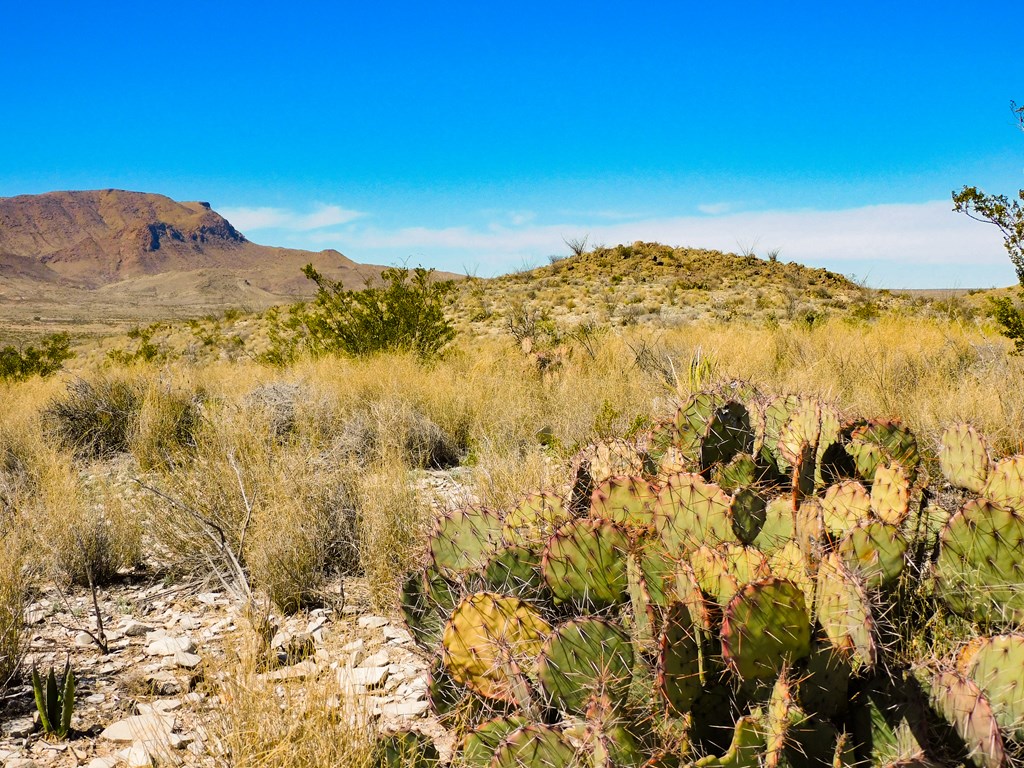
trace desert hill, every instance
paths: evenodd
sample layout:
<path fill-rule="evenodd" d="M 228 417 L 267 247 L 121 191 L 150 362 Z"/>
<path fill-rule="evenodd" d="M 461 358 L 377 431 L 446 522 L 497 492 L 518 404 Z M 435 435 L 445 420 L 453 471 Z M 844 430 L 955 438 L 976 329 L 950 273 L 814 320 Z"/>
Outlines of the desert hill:
<path fill-rule="evenodd" d="M 257 309 L 310 297 L 315 289 L 300 270 L 310 262 L 322 273 L 351 287 L 360 287 L 380 274 L 381 266 L 359 264 L 333 249 L 315 252 L 266 246 L 251 242 L 205 202 L 177 202 L 163 195 L 110 189 L 95 191 L 73 191 L 0 198 L 0 322 L 8 335 L 20 336 L 72 326 L 89 332 L 140 320 L 200 315 L 230 307 Z"/>

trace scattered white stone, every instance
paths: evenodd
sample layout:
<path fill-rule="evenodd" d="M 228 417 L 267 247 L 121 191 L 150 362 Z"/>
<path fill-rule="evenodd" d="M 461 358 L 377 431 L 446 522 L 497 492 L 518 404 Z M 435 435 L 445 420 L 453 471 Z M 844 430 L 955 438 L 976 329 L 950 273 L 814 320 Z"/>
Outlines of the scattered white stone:
<path fill-rule="evenodd" d="M 362 650 L 365 645 L 365 643 L 362 639 L 358 639 L 347 644 L 340 649 L 342 653 L 350 653 Z"/>
<path fill-rule="evenodd" d="M 326 616 L 320 615 L 312 620 L 308 625 L 306 631 L 307 634 L 312 634 L 323 627 L 326 624 L 327 620 Z"/>
<path fill-rule="evenodd" d="M 379 712 L 384 717 L 394 717 L 411 718 L 420 717 L 427 711 L 429 704 L 426 700 L 419 701 L 405 701 L 391 702 L 380 706 Z"/>
<path fill-rule="evenodd" d="M 85 648 L 92 646 L 94 642 L 91 636 L 83 631 L 76 634 L 74 638 L 74 646 Z"/>
<path fill-rule="evenodd" d="M 182 700 L 178 699 L 165 699 L 154 702 L 153 709 L 158 712 L 163 712 L 165 713 L 175 711 L 181 708 L 182 704 Z"/>
<path fill-rule="evenodd" d="M 153 758 L 146 744 L 142 742 L 136 742 L 129 749 L 121 750 L 118 754 L 127 764 L 129 768 L 147 768 L 153 765 Z"/>
<path fill-rule="evenodd" d="M 170 715 L 152 713 L 133 716 L 109 725 L 100 735 L 101 738 L 111 741 L 126 743 L 144 740 L 166 740 L 174 728 L 175 718 Z"/>
<path fill-rule="evenodd" d="M 397 627 L 389 624 L 383 628 L 382 632 L 385 639 L 391 641 L 396 644 L 404 644 L 412 641 L 412 637 L 408 631 L 401 627 Z"/>
<path fill-rule="evenodd" d="M 197 667 L 202 663 L 202 659 L 199 655 L 183 652 L 174 653 L 174 662 L 179 667 L 187 669 L 193 669 Z"/>
<path fill-rule="evenodd" d="M 193 734 L 174 734 L 172 733 L 169 740 L 169 745 L 172 749 L 179 750 L 184 749 L 195 740 Z"/>
<path fill-rule="evenodd" d="M 316 674 L 318 670 L 317 665 L 311 660 L 306 660 L 295 665 L 259 675 L 259 679 L 266 681 L 278 681 L 301 680 Z"/>
<path fill-rule="evenodd" d="M 386 666 L 390 664 L 390 657 L 386 650 L 381 650 L 363 660 L 362 665 L 367 667 Z"/>
<path fill-rule="evenodd" d="M 177 652 L 192 653 L 195 649 L 194 644 L 190 638 L 186 637 L 178 637 L 168 636 L 157 640 L 149 644 L 146 649 L 146 654 L 154 656 L 174 656 Z"/>
<path fill-rule="evenodd" d="M 105 694 L 101 693 L 98 693 L 87 696 L 85 700 L 87 703 L 95 705 L 102 704 L 106 699 Z"/>
<path fill-rule="evenodd" d="M 38 764 L 30 758 L 21 758 L 15 757 L 7 759 L 4 763 L 4 768 L 37 768 Z"/>
<path fill-rule="evenodd" d="M 214 592 L 204 593 L 196 595 L 196 599 L 200 602 L 206 605 L 211 606 L 217 605 L 220 601 L 220 593 Z"/>
<path fill-rule="evenodd" d="M 94 758 L 87 764 L 86 768 L 114 768 L 120 761 L 118 757 L 114 756 L 105 756 L 103 757 L 98 757 Z"/>
<path fill-rule="evenodd" d="M 32 717 L 25 717 L 12 720 L 3 726 L 3 733 L 11 738 L 18 739 L 23 738 L 31 734 L 35 728 L 35 723 Z"/>
<path fill-rule="evenodd" d="M 343 690 L 348 690 L 359 692 L 380 687 L 387 680 L 388 670 L 387 666 L 340 668 L 337 673 L 339 683 Z"/>
<path fill-rule="evenodd" d="M 362 616 L 357 621 L 358 625 L 363 628 L 374 629 L 383 627 L 389 623 L 388 619 L 378 616 Z"/>

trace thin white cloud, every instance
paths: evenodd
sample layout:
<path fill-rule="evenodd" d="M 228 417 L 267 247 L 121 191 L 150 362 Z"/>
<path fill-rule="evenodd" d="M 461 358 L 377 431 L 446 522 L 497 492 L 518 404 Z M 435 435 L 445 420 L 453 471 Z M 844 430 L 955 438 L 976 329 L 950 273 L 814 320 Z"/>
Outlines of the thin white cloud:
<path fill-rule="evenodd" d="M 299 232 L 308 232 L 349 223 L 364 216 L 364 213 L 334 205 L 317 205 L 312 212 L 302 213 L 287 208 L 267 207 L 240 207 L 220 209 L 220 213 L 242 232 L 267 229 L 278 229 Z"/>
<path fill-rule="evenodd" d="M 727 213 L 732 209 L 732 204 L 725 202 L 718 202 L 698 205 L 698 210 L 702 213 L 709 215 L 719 215 Z"/>

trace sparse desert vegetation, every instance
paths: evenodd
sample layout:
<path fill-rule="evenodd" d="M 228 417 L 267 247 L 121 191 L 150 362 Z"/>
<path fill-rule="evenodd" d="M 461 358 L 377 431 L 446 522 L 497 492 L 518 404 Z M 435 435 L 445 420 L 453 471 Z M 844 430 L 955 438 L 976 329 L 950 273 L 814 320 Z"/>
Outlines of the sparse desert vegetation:
<path fill-rule="evenodd" d="M 146 622 L 146 604 L 111 606 L 127 581 L 181 591 L 176 616 L 186 615 L 197 595 L 215 594 L 234 631 L 206 637 L 204 673 L 170 684 L 163 673 L 147 672 L 139 689 L 106 709 L 82 707 L 72 725 L 81 732 L 158 705 L 160 689 L 187 693 L 196 749 L 171 753 L 170 760 L 264 766 L 366 764 L 382 758 L 373 734 L 404 722 L 382 690 L 345 684 L 341 669 L 366 657 L 339 647 L 370 642 L 353 618 L 377 614 L 399 624 L 402 584 L 432 561 L 427 542 L 440 520 L 471 503 L 506 521 L 528 493 L 546 491 L 569 503 L 580 456 L 600 445 L 644 446 L 698 392 L 715 391 L 750 404 L 770 402 L 743 391 L 801 395 L 844 417 L 897 419 L 914 433 L 922 463 L 908 496 L 917 505 L 946 492 L 938 465 L 943 432 L 954 422 L 972 423 L 997 457 L 1015 454 L 1024 430 L 1024 364 L 982 314 L 872 292 L 835 276 L 736 256 L 737 274 L 708 273 L 717 287 L 679 287 L 626 268 L 621 280 L 597 281 L 596 276 L 638 257 L 682 275 L 679 249 L 639 245 L 572 256 L 530 275 L 462 286 L 449 315 L 458 332 L 443 348 L 344 355 L 299 346 L 283 358 L 260 355 L 276 319 L 236 313 L 206 323 L 201 355 L 180 340 L 196 338 L 197 323 L 163 323 L 154 332 L 87 341 L 54 377 L 1 382 L 0 496 L 5 554 L 0 572 L 0 675 L 12 700 L 24 699 L 25 657 L 59 663 L 66 648 L 80 669 L 102 653 L 78 631 L 54 627 L 62 643 L 44 651 L 32 643 L 42 614 L 125 644 L 126 617 Z M 692 757 L 724 751 L 732 737 L 684 740 L 686 721 L 671 716 L 656 740 Z M 482 711 L 500 715 L 493 702 L 464 720 L 418 721 L 447 757 Z M 952 616 L 928 661 L 938 663 L 978 629 Z M 736 458 L 733 451 L 704 467 L 677 455 L 675 469 L 697 471 L 736 493 L 716 472 Z M 664 706 L 635 669 L 646 723 L 662 722 Z M 658 310 L 626 320 L 620 300 L 634 292 Z M 587 607 L 632 633 L 637 616 L 616 608 Z M 622 468 L 662 487 L 669 469 L 646 469 L 639 459 Z M 332 619 L 313 641 L 279 628 L 315 625 L 319 616 Z M 764 496 L 791 491 L 782 476 L 749 485 Z M 80 675 L 80 699 L 101 690 L 97 675 Z M 565 620 L 564 610 L 537 599 L 545 621 Z M 921 649 L 916 636 L 900 644 L 899 664 Z M 133 355 L 139 343 L 158 345 L 161 354 Z M 581 313 L 555 312 L 575 295 Z M 691 294 L 710 292 L 715 300 L 691 304 Z M 794 276 L 804 281 L 785 310 Z M 589 722 L 577 706 L 566 722 Z M 437 693 L 403 693 L 415 703 Z M 578 272 L 583 289 L 564 278 Z M 855 475 L 870 490 L 875 478 Z"/>

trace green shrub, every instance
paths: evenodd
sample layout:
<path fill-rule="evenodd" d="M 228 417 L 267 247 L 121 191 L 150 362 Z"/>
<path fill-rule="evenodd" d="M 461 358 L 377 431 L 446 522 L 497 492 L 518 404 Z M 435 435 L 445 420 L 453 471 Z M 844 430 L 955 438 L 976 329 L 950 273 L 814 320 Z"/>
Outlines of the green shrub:
<path fill-rule="evenodd" d="M 0 379 L 23 380 L 35 375 L 48 376 L 61 369 L 63 362 L 75 356 L 70 350 L 70 336 L 66 333 L 50 334 L 44 338 L 40 347 L 29 345 L 19 349 L 10 345 L 0 348 Z"/>
<path fill-rule="evenodd" d="M 420 267 L 414 269 L 396 268 L 385 269 L 381 276 L 383 285 L 356 291 L 345 289 L 341 283 L 326 279 L 308 264 L 304 269 L 305 276 L 316 283 L 318 290 L 316 298 L 311 304 L 293 310 L 292 319 L 309 351 L 316 355 L 338 352 L 356 356 L 389 351 L 405 351 L 428 357 L 438 354 L 455 336 L 455 329 L 443 312 L 454 287 L 453 281 L 437 281 L 430 279 L 433 271 Z"/>

